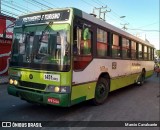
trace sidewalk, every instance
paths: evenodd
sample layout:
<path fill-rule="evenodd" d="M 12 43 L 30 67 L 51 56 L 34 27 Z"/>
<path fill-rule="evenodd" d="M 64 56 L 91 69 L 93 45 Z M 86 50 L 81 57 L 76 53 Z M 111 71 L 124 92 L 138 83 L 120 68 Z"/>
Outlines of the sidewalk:
<path fill-rule="evenodd" d="M 0 84 L 7 83 L 8 83 L 9 76 L 0 76 Z"/>

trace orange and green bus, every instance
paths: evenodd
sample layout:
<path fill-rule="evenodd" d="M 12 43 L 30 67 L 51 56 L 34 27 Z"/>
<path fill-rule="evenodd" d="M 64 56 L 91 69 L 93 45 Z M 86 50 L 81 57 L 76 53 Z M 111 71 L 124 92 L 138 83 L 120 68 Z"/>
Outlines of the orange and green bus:
<path fill-rule="evenodd" d="M 44 104 L 48 104 L 56 106 L 68 107 L 90 99 L 95 105 L 103 104 L 107 98 L 109 92 L 113 91 L 126 86 L 136 83 L 142 85 L 146 78 L 150 77 L 153 73 L 154 63 L 154 46 L 151 44 L 136 37 L 93 16 L 75 8 L 66 8 L 64 9 L 54 9 L 43 11 L 33 13 L 21 16 L 17 19 L 14 29 L 14 35 L 12 49 L 9 72 L 10 77 L 9 79 L 8 92 L 9 94 L 20 98 L 29 102 Z"/>

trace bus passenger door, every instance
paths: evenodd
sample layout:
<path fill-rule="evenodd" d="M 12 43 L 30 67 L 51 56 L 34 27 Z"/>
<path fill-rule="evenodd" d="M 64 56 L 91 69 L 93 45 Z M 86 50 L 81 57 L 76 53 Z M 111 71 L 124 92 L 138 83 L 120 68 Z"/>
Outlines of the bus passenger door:
<path fill-rule="evenodd" d="M 86 84 L 86 82 L 91 81 L 91 76 L 86 76 L 90 73 L 91 69 L 89 65 L 91 63 L 92 59 L 92 38 L 93 38 L 92 34 L 93 34 L 91 30 L 87 27 L 84 28 L 76 27 L 74 29 L 74 36 L 73 53 L 74 58 L 73 61 L 73 67 L 72 84 L 72 89 L 71 100 L 71 104 L 75 104 L 79 102 L 83 101 L 89 98 L 91 98 L 91 94 L 88 91 L 88 84 Z M 93 95 L 92 93 L 92 97 L 93 99 Z"/>

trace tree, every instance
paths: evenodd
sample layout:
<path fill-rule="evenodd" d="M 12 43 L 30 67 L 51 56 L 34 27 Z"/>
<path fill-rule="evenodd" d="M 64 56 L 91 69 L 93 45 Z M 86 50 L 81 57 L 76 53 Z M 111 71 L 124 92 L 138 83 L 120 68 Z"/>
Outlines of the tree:
<path fill-rule="evenodd" d="M 160 50 L 156 50 L 156 52 L 155 52 L 158 58 L 160 58 Z"/>

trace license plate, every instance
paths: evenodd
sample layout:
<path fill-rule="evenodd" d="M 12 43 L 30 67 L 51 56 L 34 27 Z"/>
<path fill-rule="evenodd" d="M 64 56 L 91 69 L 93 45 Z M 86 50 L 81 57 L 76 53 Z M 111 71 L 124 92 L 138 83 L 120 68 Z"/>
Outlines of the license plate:
<path fill-rule="evenodd" d="M 54 104 L 59 104 L 60 102 L 60 100 L 56 98 L 48 98 L 48 102 Z"/>
<path fill-rule="evenodd" d="M 44 74 L 44 80 L 47 80 L 59 82 L 60 80 L 60 75 L 56 74 Z"/>

